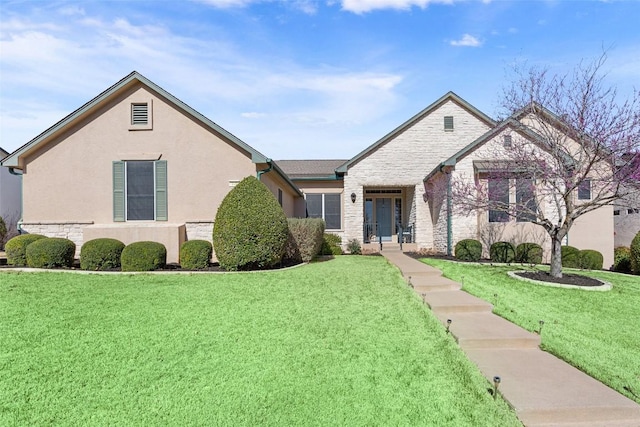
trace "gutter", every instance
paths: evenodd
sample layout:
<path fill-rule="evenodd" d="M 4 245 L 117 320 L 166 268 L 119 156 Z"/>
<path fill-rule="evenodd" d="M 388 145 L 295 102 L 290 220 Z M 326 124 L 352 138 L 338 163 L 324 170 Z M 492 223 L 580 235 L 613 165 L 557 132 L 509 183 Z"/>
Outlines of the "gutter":
<path fill-rule="evenodd" d="M 272 159 L 266 157 L 265 162 L 266 163 L 269 165 L 267 169 L 265 169 L 257 171 L 256 179 L 257 178 L 259 182 L 260 181 L 263 174 L 270 172 L 273 168 L 273 163 Z"/>
<path fill-rule="evenodd" d="M 450 256 L 452 255 L 453 238 L 452 233 L 452 189 L 451 170 L 444 171 L 444 166 L 440 169 L 446 174 L 447 178 L 447 255 Z"/>

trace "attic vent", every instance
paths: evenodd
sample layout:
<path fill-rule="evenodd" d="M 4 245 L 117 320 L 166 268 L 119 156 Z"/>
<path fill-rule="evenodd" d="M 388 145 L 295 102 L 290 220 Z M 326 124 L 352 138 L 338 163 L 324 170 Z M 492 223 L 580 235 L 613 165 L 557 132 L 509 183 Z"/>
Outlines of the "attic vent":
<path fill-rule="evenodd" d="M 131 106 L 131 125 L 146 125 L 149 123 L 148 108 L 148 103 L 132 103 Z"/>
<path fill-rule="evenodd" d="M 453 116 L 445 116 L 444 119 L 444 130 L 447 131 L 453 131 L 454 129 L 454 125 Z"/>
<path fill-rule="evenodd" d="M 504 135 L 504 138 L 503 143 L 504 147 L 511 147 L 512 145 L 512 136 L 510 135 Z"/>

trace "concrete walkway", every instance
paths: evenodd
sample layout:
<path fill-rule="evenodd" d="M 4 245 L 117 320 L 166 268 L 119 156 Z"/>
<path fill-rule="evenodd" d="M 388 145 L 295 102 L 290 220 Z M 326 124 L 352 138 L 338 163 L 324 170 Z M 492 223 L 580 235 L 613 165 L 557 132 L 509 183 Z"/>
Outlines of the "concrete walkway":
<path fill-rule="evenodd" d="M 512 407 L 525 426 L 640 426 L 640 405 L 552 355 L 539 349 L 540 336 L 529 332 L 492 313 L 492 305 L 461 290 L 460 284 L 443 277 L 440 271 L 404 254 L 398 248 L 388 247 L 381 252 L 387 260 L 398 267 L 406 279 L 445 326 L 450 318 L 450 332 L 461 348 L 476 365 L 493 386 L 494 376 L 500 376 L 499 392 Z"/>

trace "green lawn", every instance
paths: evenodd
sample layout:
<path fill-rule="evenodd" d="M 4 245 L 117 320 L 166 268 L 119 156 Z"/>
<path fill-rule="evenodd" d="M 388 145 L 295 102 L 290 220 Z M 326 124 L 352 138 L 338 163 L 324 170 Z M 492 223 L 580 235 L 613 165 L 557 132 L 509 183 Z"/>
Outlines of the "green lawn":
<path fill-rule="evenodd" d="M 397 270 L 380 257 L 341 256 L 333 260 L 278 272 L 190 275 L 83 275 L 64 273 L 20 273 L 0 271 L 0 425 L 332 425 L 520 425 L 514 414 L 502 400 L 494 401 L 487 392 L 489 385 L 415 294 L 404 284 Z"/>
<path fill-rule="evenodd" d="M 595 272 L 581 273 L 613 283 L 613 290 L 606 292 L 600 292 L 555 288 L 528 283 L 507 277 L 506 272 L 518 268 L 468 264 L 432 259 L 422 259 L 426 263 L 441 269 L 445 276 L 464 284 L 463 289 L 493 304 L 495 313 L 531 331 L 538 331 L 540 319 L 545 322 L 542 331 L 542 348 L 556 355 L 639 403 L 640 399 L 640 277 L 606 272 Z"/>

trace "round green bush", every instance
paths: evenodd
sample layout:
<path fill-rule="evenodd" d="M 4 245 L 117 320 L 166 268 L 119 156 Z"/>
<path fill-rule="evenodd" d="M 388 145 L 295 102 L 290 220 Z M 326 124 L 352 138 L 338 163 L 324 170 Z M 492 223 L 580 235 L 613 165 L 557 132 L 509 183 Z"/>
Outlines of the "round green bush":
<path fill-rule="evenodd" d="M 482 253 L 482 244 L 478 240 L 470 239 L 463 239 L 456 244 L 454 250 L 454 254 L 455 258 L 465 261 L 477 261 L 481 259 Z"/>
<path fill-rule="evenodd" d="M 561 259 L 562 267 L 573 268 L 580 268 L 579 261 L 579 254 L 580 250 L 572 246 L 561 246 Z"/>
<path fill-rule="evenodd" d="M 543 256 L 543 250 L 540 244 L 534 243 L 520 243 L 516 248 L 516 261 L 521 263 L 534 264 L 541 264 Z"/>
<path fill-rule="evenodd" d="M 181 267 L 184 269 L 193 270 L 199 270 L 208 268 L 212 255 L 212 245 L 210 242 L 203 240 L 191 240 L 185 242 L 181 245 L 179 255 Z"/>
<path fill-rule="evenodd" d="M 631 243 L 630 250 L 630 256 L 631 272 L 636 275 L 640 275 L 640 231 L 635 236 Z"/>
<path fill-rule="evenodd" d="M 28 245 L 26 249 L 26 258 L 28 266 L 34 268 L 46 268 L 71 267 L 73 263 L 75 254 L 76 247 L 75 243 L 68 239 L 62 238 L 46 238 L 44 239 L 39 239 Z"/>
<path fill-rule="evenodd" d="M 601 270 L 603 266 L 603 255 L 599 251 L 586 249 L 588 250 L 581 250 L 579 253 L 579 264 L 580 268 L 584 269 L 593 270 Z"/>
<path fill-rule="evenodd" d="M 324 233 L 323 238 L 322 244 L 320 252 L 321 255 L 342 255 L 341 241 L 342 243 L 341 237 L 332 233 Z"/>
<path fill-rule="evenodd" d="M 129 244 L 123 250 L 121 254 L 121 271 L 152 271 L 162 268 L 166 263 L 166 249 L 164 245 L 158 242 L 146 241 L 142 241 Z"/>
<path fill-rule="evenodd" d="M 120 262 L 121 254 L 125 246 L 122 242 L 116 239 L 106 238 L 97 238 L 86 242 L 82 245 L 80 255 L 80 269 L 94 271 L 115 269 L 120 268 Z"/>
<path fill-rule="evenodd" d="M 614 260 L 613 271 L 624 273 L 631 273 L 631 255 L 630 248 L 621 246 L 614 249 Z"/>
<path fill-rule="evenodd" d="M 510 263 L 514 261 L 516 256 L 515 246 L 511 243 L 502 241 L 493 243 L 490 247 L 490 257 L 491 261 L 501 263 Z"/>
<path fill-rule="evenodd" d="M 248 270 L 269 268 L 281 262 L 288 236 L 288 229 L 286 217 L 279 203 L 267 187 L 255 177 L 249 176 L 236 185 L 226 196 L 221 203 L 216 214 L 213 231 L 213 245 L 216 256 L 222 268 L 226 270 Z"/>
<path fill-rule="evenodd" d="M 40 239 L 43 239 L 47 237 L 37 234 L 22 234 L 11 239 L 6 243 L 5 248 L 7 259 L 7 264 L 15 266 L 27 266 L 26 252 L 26 248 L 32 243 Z"/>

